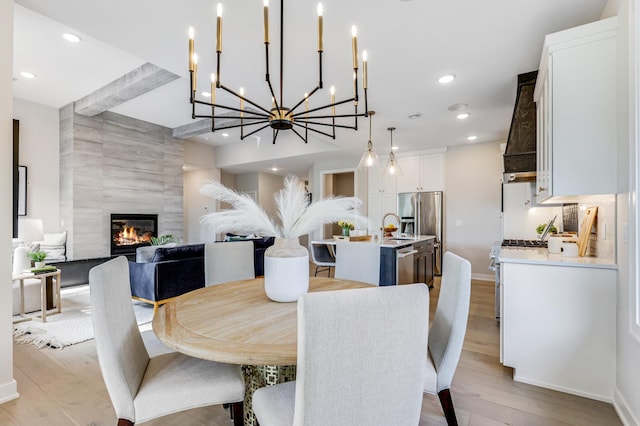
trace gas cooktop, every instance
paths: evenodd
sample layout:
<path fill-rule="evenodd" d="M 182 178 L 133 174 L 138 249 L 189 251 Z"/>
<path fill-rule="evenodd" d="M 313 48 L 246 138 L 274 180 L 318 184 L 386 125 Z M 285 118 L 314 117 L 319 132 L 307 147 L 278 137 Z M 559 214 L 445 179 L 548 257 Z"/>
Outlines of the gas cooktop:
<path fill-rule="evenodd" d="M 537 239 L 530 240 L 524 239 L 503 239 L 501 246 L 504 247 L 513 247 L 536 248 L 546 248 L 548 242 Z"/>

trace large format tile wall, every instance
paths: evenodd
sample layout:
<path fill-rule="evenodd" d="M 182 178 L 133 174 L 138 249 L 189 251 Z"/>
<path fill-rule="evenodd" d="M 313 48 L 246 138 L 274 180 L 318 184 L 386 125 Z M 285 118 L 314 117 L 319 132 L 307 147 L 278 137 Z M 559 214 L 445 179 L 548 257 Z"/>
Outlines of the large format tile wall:
<path fill-rule="evenodd" d="M 182 241 L 183 235 L 183 141 L 171 137 L 171 129 L 108 112 L 91 117 L 75 114 L 71 104 L 60 109 L 60 196 L 62 229 L 68 231 L 67 248 L 67 257 L 72 260 L 105 257 L 110 255 L 110 214 L 118 213 L 158 214 L 158 234 L 172 234 Z"/>

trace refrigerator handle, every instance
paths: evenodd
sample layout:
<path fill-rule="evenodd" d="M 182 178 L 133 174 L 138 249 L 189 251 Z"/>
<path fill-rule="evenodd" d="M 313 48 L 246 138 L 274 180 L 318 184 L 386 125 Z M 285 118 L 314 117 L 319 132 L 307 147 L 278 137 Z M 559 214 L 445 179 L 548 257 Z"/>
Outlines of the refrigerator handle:
<path fill-rule="evenodd" d="M 416 216 L 416 223 L 414 233 L 415 231 L 415 235 L 422 235 L 422 225 L 421 204 L 421 199 L 420 194 L 416 194 L 416 206 L 415 210 Z"/>

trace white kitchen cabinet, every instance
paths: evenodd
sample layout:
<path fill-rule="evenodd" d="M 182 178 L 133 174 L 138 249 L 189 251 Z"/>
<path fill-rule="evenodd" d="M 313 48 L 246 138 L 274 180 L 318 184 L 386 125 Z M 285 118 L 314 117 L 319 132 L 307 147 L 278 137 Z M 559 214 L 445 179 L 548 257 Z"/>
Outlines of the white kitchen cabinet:
<path fill-rule="evenodd" d="M 371 221 L 372 227 L 370 230 L 375 236 L 379 231 L 379 229 L 382 225 L 382 219 L 385 213 L 397 213 L 397 206 L 396 177 L 387 177 L 382 175 L 382 169 L 373 168 L 368 170 L 368 198 L 367 215 Z"/>
<path fill-rule="evenodd" d="M 397 181 L 397 192 L 434 191 L 440 191 L 444 190 L 444 153 L 438 153 L 430 154 L 414 157 L 407 157 L 397 158 L 404 175 L 405 176 L 398 176 Z"/>
<path fill-rule="evenodd" d="M 546 36 L 534 97 L 537 107 L 537 167 L 536 198 L 538 202 L 555 202 L 579 195 L 608 194 L 617 192 L 616 169 L 616 126 L 616 52 L 617 18 L 613 17 Z"/>
<path fill-rule="evenodd" d="M 615 379 L 616 317 L 616 270 L 609 268 L 559 266 L 501 262 L 501 359 L 504 365 L 514 367 L 514 380 L 603 401 L 612 402 Z"/>

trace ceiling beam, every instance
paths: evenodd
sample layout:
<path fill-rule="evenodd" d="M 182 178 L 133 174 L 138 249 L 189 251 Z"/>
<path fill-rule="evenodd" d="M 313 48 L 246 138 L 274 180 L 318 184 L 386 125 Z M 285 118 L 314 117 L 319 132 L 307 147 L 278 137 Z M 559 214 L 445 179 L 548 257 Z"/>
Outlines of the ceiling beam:
<path fill-rule="evenodd" d="M 150 63 L 146 63 L 132 71 L 76 101 L 74 108 L 75 113 L 87 116 L 93 116 L 108 110 L 177 79 L 179 76 Z"/>

